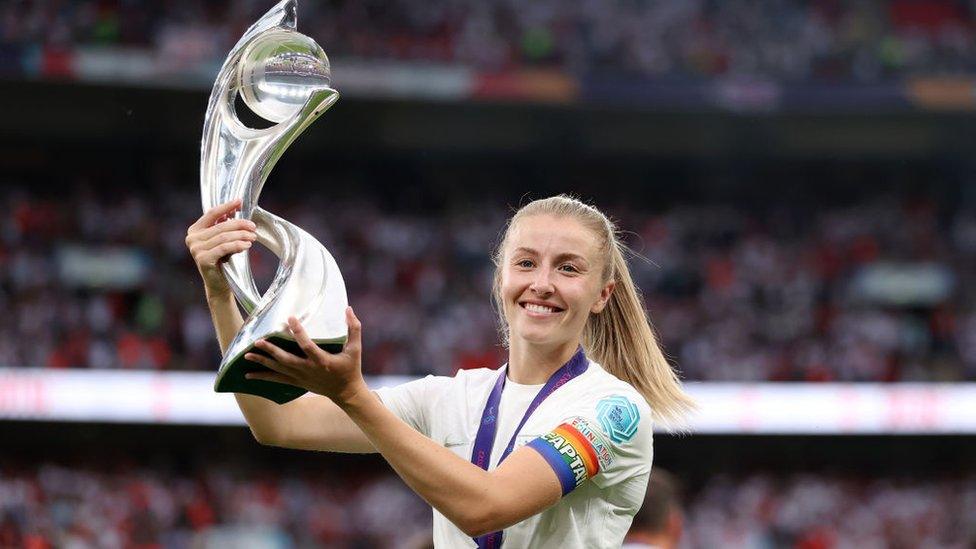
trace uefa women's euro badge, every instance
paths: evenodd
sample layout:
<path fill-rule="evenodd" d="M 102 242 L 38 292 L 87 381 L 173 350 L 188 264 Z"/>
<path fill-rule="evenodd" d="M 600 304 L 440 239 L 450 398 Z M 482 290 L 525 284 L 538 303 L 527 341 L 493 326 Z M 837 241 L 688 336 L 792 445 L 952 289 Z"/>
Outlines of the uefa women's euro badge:
<path fill-rule="evenodd" d="M 244 359 L 245 352 L 264 352 L 253 347 L 256 341 L 263 338 L 295 354 L 304 355 L 287 330 L 287 317 L 296 315 L 313 341 L 328 352 L 340 352 L 347 338 L 345 310 L 347 303 L 344 281 L 333 257 L 320 242 L 297 226 L 259 207 L 256 203 L 268 175 L 287 147 L 319 116 L 337 101 L 339 94 L 332 86 L 328 57 L 314 40 L 297 32 L 296 0 L 283 0 L 249 28 L 225 60 L 212 90 L 204 124 L 201 151 L 201 188 L 203 211 L 236 198 L 243 199 L 239 217 L 252 220 L 257 226 L 257 241 L 272 251 L 281 261 L 266 294 L 260 295 L 253 278 L 247 251 L 233 255 L 221 266 L 236 297 L 248 315 L 239 333 L 226 349 L 215 383 L 216 392 L 242 392 L 261 396 L 282 404 L 300 396 L 307 391 L 290 385 L 244 378 L 247 372 L 265 370 L 264 366 Z M 276 125 L 261 130 L 245 126 L 237 116 L 234 105 L 237 94 L 252 111 Z"/>

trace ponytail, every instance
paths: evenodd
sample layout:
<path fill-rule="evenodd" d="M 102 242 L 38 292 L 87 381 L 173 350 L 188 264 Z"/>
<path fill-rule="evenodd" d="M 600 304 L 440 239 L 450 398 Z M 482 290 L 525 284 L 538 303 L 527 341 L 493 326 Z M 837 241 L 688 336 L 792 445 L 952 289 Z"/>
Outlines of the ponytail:
<path fill-rule="evenodd" d="M 611 279 L 616 281 L 615 287 L 603 311 L 598 314 L 592 314 L 585 325 L 582 344 L 587 353 L 610 373 L 633 386 L 650 404 L 656 420 L 669 425 L 680 424 L 685 415 L 695 407 L 694 401 L 683 391 L 679 378 L 665 358 L 645 311 L 643 300 L 634 283 L 623 253 L 625 247 L 614 234 L 610 250 L 610 263 Z"/>

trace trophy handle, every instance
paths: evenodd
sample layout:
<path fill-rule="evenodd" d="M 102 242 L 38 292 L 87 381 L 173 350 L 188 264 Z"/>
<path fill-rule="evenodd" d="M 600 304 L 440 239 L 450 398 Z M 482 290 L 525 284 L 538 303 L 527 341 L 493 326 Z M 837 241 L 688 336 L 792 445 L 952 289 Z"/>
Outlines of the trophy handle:
<path fill-rule="evenodd" d="M 261 191 L 271 171 L 284 152 L 304 130 L 339 99 L 339 93 L 331 88 L 314 92 L 300 111 L 279 125 L 263 130 L 254 130 L 243 125 L 234 113 L 227 112 L 226 125 L 220 136 L 221 149 L 235 152 L 236 161 L 233 166 L 217 166 L 218 172 L 227 169 L 236 171 L 228 179 L 243 183 L 242 188 L 236 191 L 231 185 L 221 190 L 215 186 L 211 188 L 211 207 L 239 196 L 242 200 L 241 211 L 234 217 L 253 220 L 258 227 L 258 241 L 282 259 L 282 244 L 273 238 L 274 231 L 263 225 L 265 217 L 255 215 Z M 249 315 L 253 312 L 260 297 L 251 269 L 249 259 L 249 250 L 231 256 L 221 266 L 230 286 L 241 305 Z M 227 110 L 232 101 L 221 104 L 221 109 Z M 236 89 L 229 89 L 227 93 L 236 93 Z"/>

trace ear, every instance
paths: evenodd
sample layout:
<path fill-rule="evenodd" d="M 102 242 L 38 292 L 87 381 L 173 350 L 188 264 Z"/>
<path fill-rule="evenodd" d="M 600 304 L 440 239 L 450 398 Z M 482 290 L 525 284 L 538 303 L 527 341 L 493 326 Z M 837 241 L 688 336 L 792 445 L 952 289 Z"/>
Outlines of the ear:
<path fill-rule="evenodd" d="M 591 313 L 596 314 L 600 313 L 604 309 L 612 294 L 615 288 L 615 281 L 612 280 L 607 282 L 601 290 L 600 295 L 598 299 L 591 308 Z"/>

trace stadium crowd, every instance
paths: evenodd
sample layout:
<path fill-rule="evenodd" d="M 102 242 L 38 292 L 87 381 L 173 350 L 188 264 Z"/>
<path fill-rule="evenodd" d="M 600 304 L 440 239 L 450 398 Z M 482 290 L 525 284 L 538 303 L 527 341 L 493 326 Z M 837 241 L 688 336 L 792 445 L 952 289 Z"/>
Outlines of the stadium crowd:
<path fill-rule="evenodd" d="M 646 257 L 632 259 L 634 273 L 666 351 L 688 380 L 864 381 L 976 380 L 976 261 L 976 217 L 964 206 L 897 196 L 842 206 L 768 206 L 764 211 L 704 202 L 671 205 L 659 211 L 640 210 L 634 205 L 601 204 L 620 219 L 632 246 Z M 60 195 L 43 195 L 34 187 L 12 183 L 0 189 L 0 209 L 11 214 L 0 219 L 0 301 L 8 321 L 0 324 L 0 366 L 24 367 L 213 370 L 220 361 L 201 282 L 183 240 L 200 207 L 195 189 L 121 192 L 79 184 Z M 351 303 L 364 323 L 367 374 L 452 374 L 459 368 L 495 366 L 503 362 L 495 313 L 490 304 L 491 250 L 507 215 L 505 202 L 474 205 L 454 201 L 440 212 L 383 211 L 366 197 L 338 202 L 314 189 L 301 198 L 261 205 L 308 230 L 332 251 L 342 270 Z M 278 260 L 262 248 L 251 254 L 255 276 L 262 289 L 272 280 Z"/>
<path fill-rule="evenodd" d="M 970 3 L 953 0 L 912 0 L 855 2 L 815 0 L 739 0 L 733 1 L 677 0 L 632 1 L 575 0 L 491 1 L 455 0 L 448 2 L 346 0 L 327 2 L 302 2 L 300 10 L 301 29 L 317 39 L 330 55 L 368 60 L 455 63 L 486 71 L 549 67 L 579 75 L 622 73 L 658 78 L 754 77 L 803 82 L 876 82 L 916 75 L 967 74 L 976 69 L 976 12 Z M 152 50 L 176 70 L 201 64 L 216 65 L 245 29 L 273 3 L 269 1 L 229 0 L 202 3 L 188 0 L 107 2 L 99 0 L 8 1 L 0 5 L 0 66 L 7 74 L 43 70 L 57 75 L 59 63 L 76 47 L 122 46 Z"/>
<path fill-rule="evenodd" d="M 277 548 L 300 547 L 370 548 L 375 547 L 420 548 L 430 530 L 430 509 L 391 474 L 345 475 L 283 473 L 279 471 L 203 466 L 188 474 L 140 467 L 64 466 L 48 462 L 30 468 L 0 467 L 0 546 L 39 549 L 55 547 L 105 547 L 177 548 L 209 546 L 239 546 Z M 962 511 L 976 507 L 976 477 L 918 479 L 869 479 L 804 473 L 785 476 L 758 474 L 742 477 L 715 476 L 689 497 L 682 547 L 796 548 L 889 547 L 960 548 L 976 544 L 976 516 Z"/>

